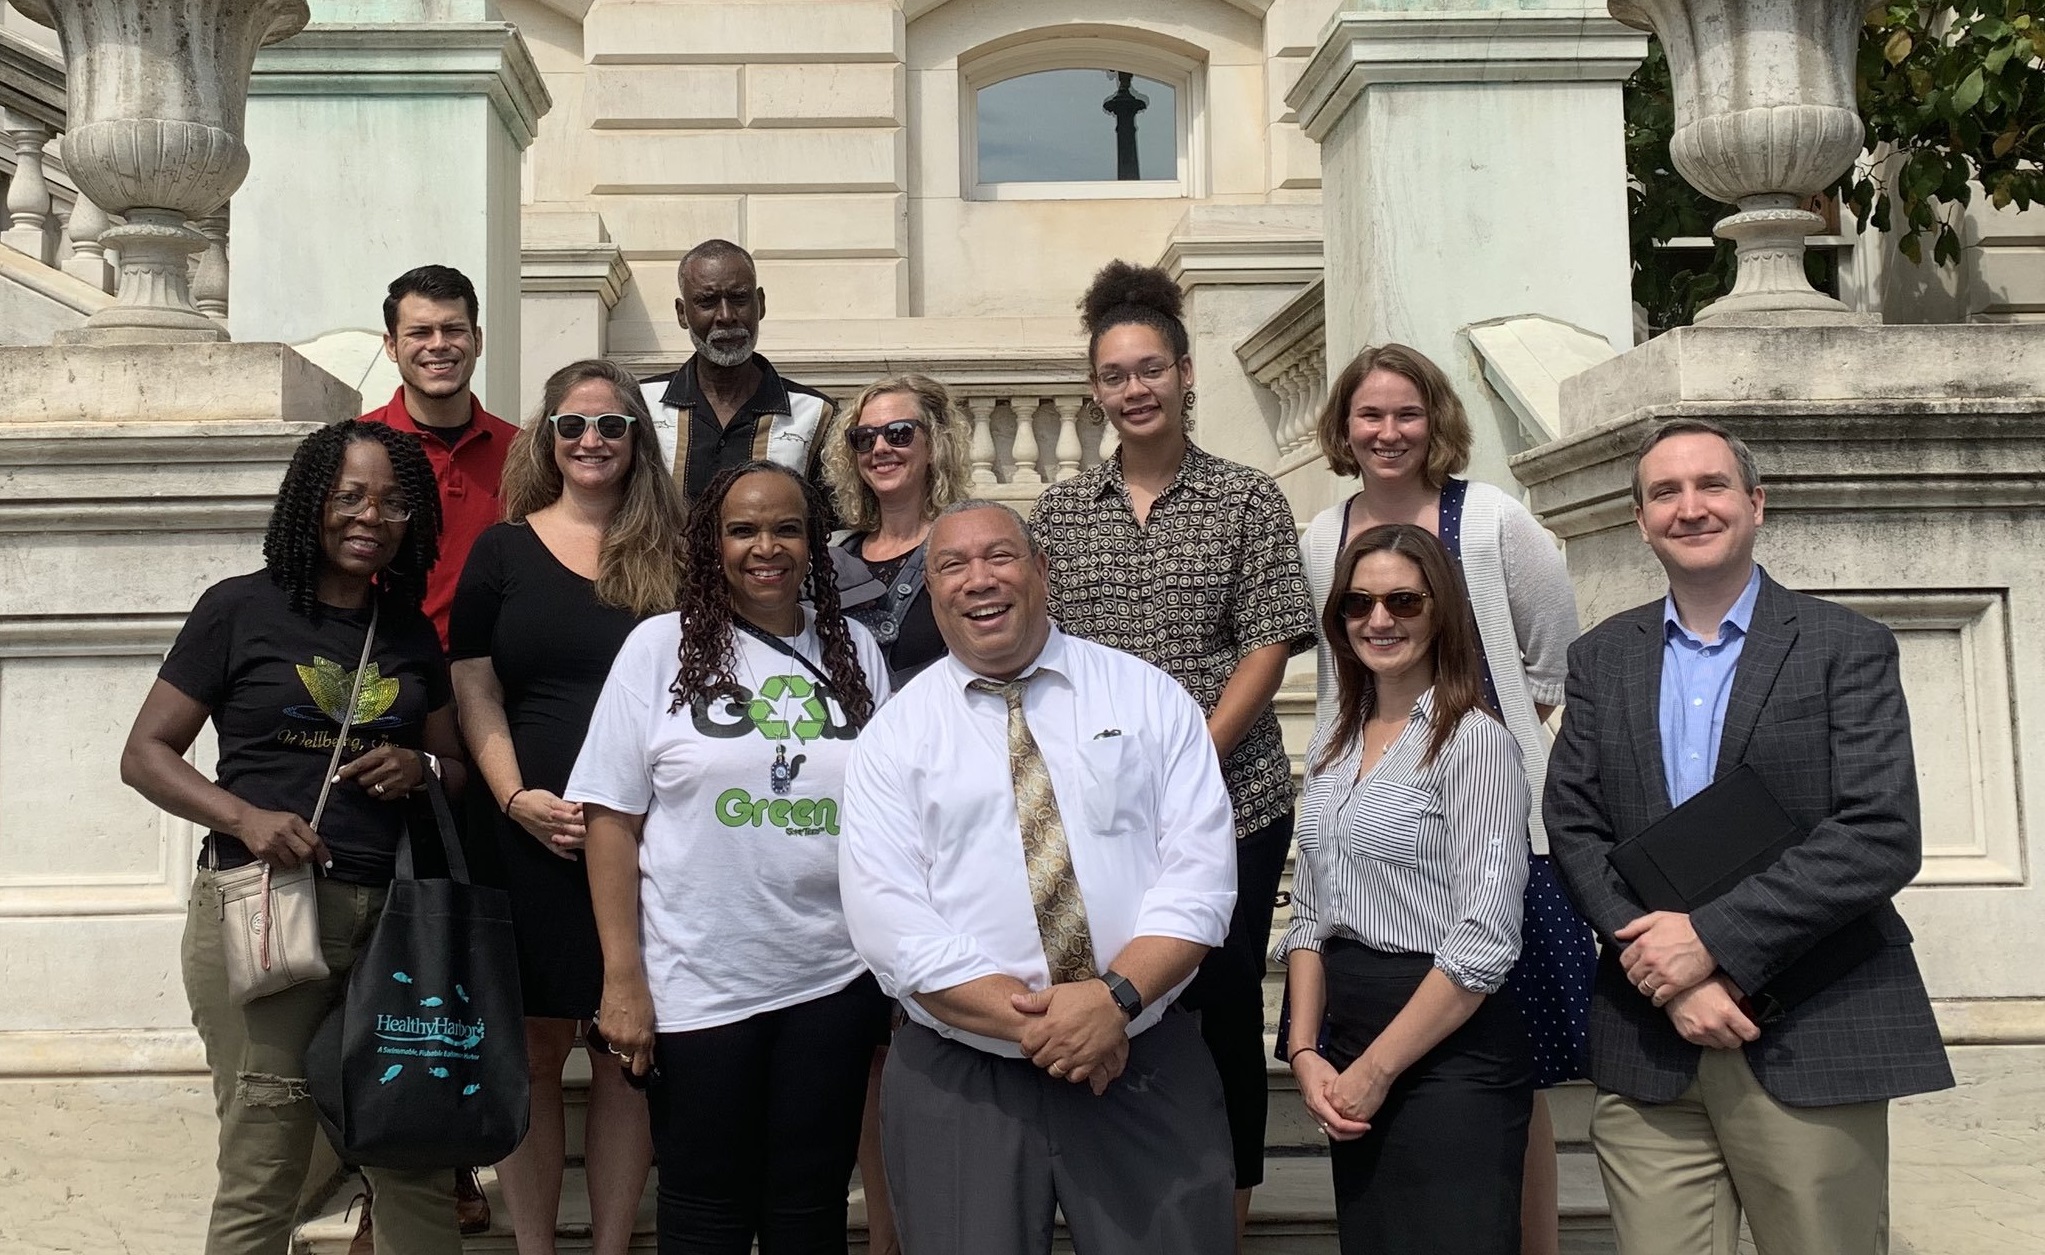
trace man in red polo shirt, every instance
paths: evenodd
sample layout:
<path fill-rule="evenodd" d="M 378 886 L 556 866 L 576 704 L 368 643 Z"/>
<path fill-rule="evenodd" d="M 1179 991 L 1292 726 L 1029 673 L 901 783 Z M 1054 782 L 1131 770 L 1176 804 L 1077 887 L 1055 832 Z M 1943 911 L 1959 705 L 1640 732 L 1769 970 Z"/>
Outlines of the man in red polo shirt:
<path fill-rule="evenodd" d="M 518 429 L 485 411 L 469 386 L 482 351 L 478 298 L 472 281 L 452 267 L 426 264 L 392 281 L 383 308 L 385 353 L 396 365 L 403 383 L 387 405 L 362 416 L 419 436 L 435 474 L 442 512 L 439 559 L 429 575 L 424 607 L 446 647 L 449 615 L 455 589 L 473 543 L 483 530 L 500 519 L 500 473 Z"/>

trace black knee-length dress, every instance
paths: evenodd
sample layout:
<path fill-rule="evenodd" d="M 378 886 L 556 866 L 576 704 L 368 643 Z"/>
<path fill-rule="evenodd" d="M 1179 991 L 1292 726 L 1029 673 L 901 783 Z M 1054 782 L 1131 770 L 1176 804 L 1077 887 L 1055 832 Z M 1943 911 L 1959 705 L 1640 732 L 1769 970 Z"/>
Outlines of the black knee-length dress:
<path fill-rule="evenodd" d="M 504 708 L 524 787 L 559 793 L 565 788 L 611 662 L 638 620 L 631 612 L 600 603 L 592 582 L 562 565 L 528 524 L 497 523 L 479 537 L 464 568 L 451 612 L 450 659 L 489 658 L 502 687 Z M 602 989 L 602 963 L 584 862 L 560 858 L 508 816 L 497 815 L 494 830 L 497 876 L 511 896 L 527 1016 L 590 1019 L 596 1012 Z M 488 843 L 491 834 L 479 831 L 472 837 Z"/>

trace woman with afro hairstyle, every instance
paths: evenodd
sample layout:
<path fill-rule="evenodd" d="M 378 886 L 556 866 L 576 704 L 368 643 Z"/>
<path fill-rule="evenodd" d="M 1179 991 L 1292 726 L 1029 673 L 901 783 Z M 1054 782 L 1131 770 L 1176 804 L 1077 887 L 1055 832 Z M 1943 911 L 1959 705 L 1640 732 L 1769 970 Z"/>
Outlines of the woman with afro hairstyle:
<path fill-rule="evenodd" d="M 1262 977 L 1277 888 L 1292 835 L 1294 790 L 1273 704 L 1288 659 L 1313 647 L 1316 620 L 1302 574 L 1291 508 L 1269 475 L 1202 451 L 1190 438 L 1195 384 L 1181 291 L 1162 270 L 1116 261 L 1101 269 L 1081 300 L 1095 414 L 1113 424 L 1121 442 L 1113 458 L 1043 491 L 1031 527 L 1050 560 L 1050 612 L 1065 631 L 1136 655 L 1172 675 L 1202 707 L 1233 800 L 1239 883 L 1230 930 L 1222 946 L 1210 951 L 1179 1003 L 1202 1013 L 1202 1031 L 1221 1076 L 1235 1158 L 1238 1238 L 1246 1221 L 1251 1189 L 1262 1181 L 1268 1090 L 1263 1053 Z"/>
<path fill-rule="evenodd" d="M 539 414 L 519 433 L 508 454 L 502 484 L 504 519 L 478 536 L 454 596 L 450 635 L 451 665 L 463 729 L 479 778 L 475 833 L 488 845 L 511 902 L 519 956 L 532 1101 L 529 1133 L 497 1171 L 523 1255 L 553 1255 L 566 1153 L 562 1074 L 579 1026 L 595 1018 L 604 971 L 581 849 L 585 830 L 581 808 L 560 798 L 612 660 L 639 621 L 675 608 L 681 567 L 682 507 L 635 378 L 614 363 L 592 358 L 561 367 L 545 383 Z M 652 1157 L 645 1104 L 593 1044 L 585 1156 L 594 1255 L 625 1255 Z"/>
<path fill-rule="evenodd" d="M 847 1203 L 871 1056 L 886 1032 L 888 1005 L 851 945 L 841 903 L 837 868 L 844 771 L 854 739 L 889 692 L 887 665 L 873 636 L 841 612 L 820 495 L 792 470 L 755 460 L 716 474 L 689 512 L 680 610 L 641 622 L 613 662 L 563 798 L 583 808 L 588 873 L 605 973 L 597 1025 L 620 1066 L 647 1089 L 659 1166 L 658 1227 L 662 1255 L 744 1255 L 754 1246 L 783 1255 L 844 1255 Z"/>
<path fill-rule="evenodd" d="M 383 906 L 404 827 L 404 802 L 434 771 L 454 794 L 466 777 L 445 663 L 421 601 L 437 552 L 440 516 L 432 470 L 415 436 L 352 419 L 314 432 L 299 445 L 283 478 L 264 541 L 264 570 L 216 583 L 200 596 L 147 695 L 122 753 L 122 779 L 156 805 L 207 830 L 191 895 L 183 948 L 183 981 L 213 1080 L 220 1125 L 218 1180 L 205 1250 L 210 1255 L 268 1255 L 286 1248 L 318 1124 L 304 1081 L 306 1047 L 343 988 Z M 282 870 L 314 863 L 322 948 L 331 974 L 237 1006 L 229 1000 L 218 872 L 260 860 Z M 452 1255 L 461 1248 L 452 1206 L 453 1174 L 367 1169 L 378 1240 L 405 1255 Z M 375 637 L 339 773 L 317 832 L 309 826 L 368 631 Z M 209 718 L 219 741 L 216 780 L 209 780 L 184 756 Z"/>

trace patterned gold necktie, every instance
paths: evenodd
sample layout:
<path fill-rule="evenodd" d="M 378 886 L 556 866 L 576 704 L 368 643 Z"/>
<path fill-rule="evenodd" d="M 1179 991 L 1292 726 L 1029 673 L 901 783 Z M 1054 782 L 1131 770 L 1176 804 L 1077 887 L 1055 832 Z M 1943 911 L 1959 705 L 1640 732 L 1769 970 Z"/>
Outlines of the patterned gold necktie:
<path fill-rule="evenodd" d="M 1098 977 L 1084 905 L 1047 767 L 1025 720 L 1022 703 L 1026 687 L 1037 673 L 1004 683 L 983 679 L 970 681 L 969 689 L 1003 696 L 1007 706 L 1008 753 L 1028 881 L 1047 964 L 1054 984 Z"/>

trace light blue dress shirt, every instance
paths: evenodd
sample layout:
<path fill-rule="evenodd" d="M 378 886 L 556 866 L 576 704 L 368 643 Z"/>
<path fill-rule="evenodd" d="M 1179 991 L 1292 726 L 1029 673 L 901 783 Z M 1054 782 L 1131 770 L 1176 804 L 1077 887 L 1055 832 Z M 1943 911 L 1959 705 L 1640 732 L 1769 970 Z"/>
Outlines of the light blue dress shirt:
<path fill-rule="evenodd" d="M 1679 806 L 1711 783 L 1714 777 L 1729 696 L 1760 589 L 1761 571 L 1756 565 L 1745 588 L 1721 622 L 1714 641 L 1707 643 L 1681 624 L 1672 595 L 1664 598 L 1665 639 L 1660 691 L 1660 729 L 1666 785 L 1671 806 Z"/>

